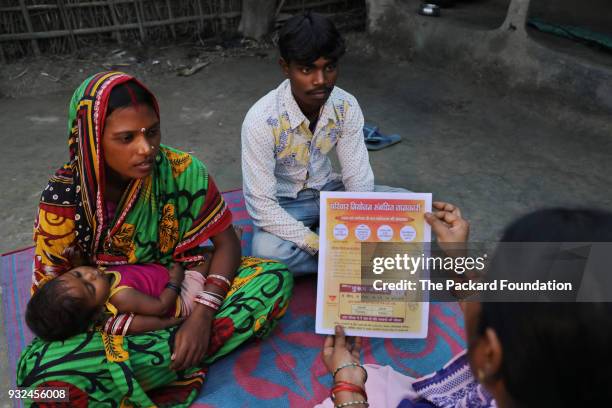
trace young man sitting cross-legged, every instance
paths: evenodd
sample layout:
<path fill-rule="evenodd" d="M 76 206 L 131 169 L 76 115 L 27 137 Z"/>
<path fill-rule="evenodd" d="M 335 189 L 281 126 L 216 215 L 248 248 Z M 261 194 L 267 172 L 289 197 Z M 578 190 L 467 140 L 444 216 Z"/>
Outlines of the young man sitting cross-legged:
<path fill-rule="evenodd" d="M 338 63 L 345 51 L 344 40 L 330 20 L 313 12 L 289 19 L 281 30 L 279 39 L 280 65 L 287 79 L 252 106 L 247 114 L 242 127 L 242 166 L 244 191 L 247 208 L 256 225 L 253 241 L 253 256 L 276 259 L 286 264 L 295 275 L 317 272 L 319 210 L 319 191 L 326 191 L 407 191 L 403 189 L 374 185 L 374 177 L 369 161 L 363 133 L 364 117 L 355 97 L 335 85 L 338 75 Z M 335 146 L 341 169 L 341 174 L 334 173 L 328 155 Z"/>

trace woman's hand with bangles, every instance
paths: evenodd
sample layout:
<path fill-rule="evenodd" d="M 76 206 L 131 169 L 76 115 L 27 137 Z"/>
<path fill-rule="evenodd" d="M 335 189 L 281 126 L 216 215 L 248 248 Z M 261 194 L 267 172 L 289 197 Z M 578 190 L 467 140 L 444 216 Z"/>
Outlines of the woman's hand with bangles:
<path fill-rule="evenodd" d="M 322 354 L 323 361 L 328 371 L 332 374 L 340 367 L 353 363 L 359 364 L 362 339 L 359 337 L 346 337 L 342 326 L 335 326 L 335 336 L 328 335 L 324 343 Z M 338 370 L 334 379 L 336 381 L 346 381 L 364 388 L 365 382 L 365 375 L 364 370 L 360 367 L 349 366 Z"/>

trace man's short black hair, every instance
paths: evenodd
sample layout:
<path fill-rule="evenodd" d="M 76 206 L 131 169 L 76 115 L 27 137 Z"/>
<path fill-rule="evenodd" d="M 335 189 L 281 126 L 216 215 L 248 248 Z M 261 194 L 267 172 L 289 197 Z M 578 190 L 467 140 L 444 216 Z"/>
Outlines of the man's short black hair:
<path fill-rule="evenodd" d="M 58 279 L 53 279 L 41 287 L 32 297 L 28 303 L 25 316 L 26 323 L 32 332 L 37 336 L 46 341 L 64 340 L 73 336 L 87 331 L 94 321 L 98 311 L 93 308 L 88 309 L 83 299 L 68 294 L 65 283 Z"/>
<path fill-rule="evenodd" d="M 345 53 L 345 42 L 331 20 L 319 14 L 308 12 L 289 19 L 281 29 L 279 33 L 279 47 L 281 56 L 287 64 L 293 61 L 305 65 L 310 64 L 322 57 L 329 60 L 336 61 Z"/>

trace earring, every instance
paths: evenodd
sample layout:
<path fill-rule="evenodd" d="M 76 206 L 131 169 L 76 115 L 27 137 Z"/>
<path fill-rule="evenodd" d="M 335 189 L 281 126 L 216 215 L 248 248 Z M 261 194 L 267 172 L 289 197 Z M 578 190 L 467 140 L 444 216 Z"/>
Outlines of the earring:
<path fill-rule="evenodd" d="M 485 370 L 479 369 L 477 371 L 477 378 L 478 382 L 482 384 L 485 380 L 486 379 L 486 375 L 484 371 Z"/>

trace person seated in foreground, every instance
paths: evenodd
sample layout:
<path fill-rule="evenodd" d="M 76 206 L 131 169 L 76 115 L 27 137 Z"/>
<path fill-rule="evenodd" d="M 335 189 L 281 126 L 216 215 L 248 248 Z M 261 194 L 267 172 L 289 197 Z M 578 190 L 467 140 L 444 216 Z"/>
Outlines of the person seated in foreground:
<path fill-rule="evenodd" d="M 125 336 L 135 317 L 129 312 L 110 317 L 101 329 L 75 335 L 64 341 L 46 341 L 37 337 L 23 350 L 17 364 L 16 385 L 29 390 L 60 385 L 70 389 L 70 406 L 166 406 L 187 407 L 196 399 L 204 382 L 207 366 L 251 339 L 268 336 L 287 308 L 294 279 L 285 266 L 276 262 L 241 256 L 240 242 L 231 225 L 231 213 L 205 165 L 194 156 L 163 144 L 159 107 L 155 96 L 135 78 L 123 72 L 102 72 L 86 79 L 74 92 L 69 108 L 68 135 L 70 160 L 53 173 L 41 196 L 34 231 L 35 250 L 32 281 L 33 294 L 79 265 L 94 265 L 111 269 L 118 265 L 160 264 L 166 267 L 178 262 L 187 270 L 202 272 L 209 251 L 202 245 L 210 240 L 214 249 L 209 270 L 233 283 L 229 291 L 207 280 L 204 290 L 222 297 L 223 301 L 201 290 L 189 318 L 168 328 Z"/>
<path fill-rule="evenodd" d="M 313 13 L 307 13 L 289 19 L 279 32 L 280 67 L 287 79 L 252 106 L 244 120 L 241 133 L 243 186 L 247 209 L 255 225 L 252 248 L 254 256 L 278 260 L 286 265 L 293 274 L 316 273 L 318 261 L 319 191 L 388 192 L 405 192 L 406 189 L 375 185 L 363 134 L 364 118 L 358 103 L 354 96 L 335 85 L 339 75 L 338 64 L 345 51 L 345 42 L 329 18 Z M 335 146 L 342 174 L 334 174 L 329 156 Z"/>
<path fill-rule="evenodd" d="M 327 400 L 317 407 L 420 407 L 467 407 L 471 408 L 490 407 L 572 407 L 610 406 L 612 402 L 612 389 L 609 385 L 609 368 L 612 362 L 612 303 L 479 302 L 471 301 L 463 303 L 468 348 L 437 372 L 418 380 L 396 372 L 387 366 L 359 365 L 361 338 L 346 339 L 342 327 L 336 326 L 336 335 L 326 337 L 322 355 L 326 367 L 334 376 L 335 401 Z M 551 209 L 534 212 L 517 220 L 506 229 L 501 242 L 612 242 L 612 213 L 592 210 Z M 548 272 L 528 267 L 518 273 L 541 277 Z M 493 279 L 496 274 L 494 267 L 491 272 Z"/>

